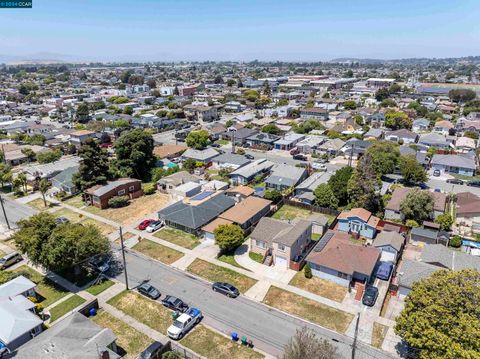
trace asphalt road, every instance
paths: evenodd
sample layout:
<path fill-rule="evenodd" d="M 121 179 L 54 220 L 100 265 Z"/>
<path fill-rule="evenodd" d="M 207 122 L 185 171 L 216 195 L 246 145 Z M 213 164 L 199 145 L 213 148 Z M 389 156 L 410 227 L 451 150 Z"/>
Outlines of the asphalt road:
<path fill-rule="evenodd" d="M 242 296 L 235 299 L 231 299 L 212 291 L 209 283 L 192 275 L 162 264 L 154 260 L 132 251 L 127 251 L 126 256 L 129 281 L 130 287 L 134 287 L 144 280 L 149 279 L 151 284 L 158 288 L 163 296 L 167 294 L 176 296 L 184 300 L 191 306 L 198 307 L 205 315 L 205 323 L 227 334 L 235 330 L 240 336 L 246 335 L 260 349 L 275 356 L 281 354 L 284 346 L 294 334 L 297 328 L 306 326 L 311 328 L 338 347 L 338 351 L 342 358 L 351 358 L 352 346 L 353 339 L 321 327 L 313 325 Z M 355 358 L 395 358 L 389 354 L 360 343 L 357 346 Z M 124 281 L 123 271 L 116 276 L 117 280 Z"/>
<path fill-rule="evenodd" d="M 2 196 L 3 201 L 6 214 L 11 227 L 15 227 L 16 223 L 20 220 L 31 216 L 37 212 L 36 210 L 28 206 L 15 201 L 10 200 L 4 196 Z M 6 227 L 6 222 L 4 214 L 0 209 L 0 223 Z"/>
<path fill-rule="evenodd" d="M 455 193 L 468 192 L 476 194 L 478 196 L 480 196 L 480 188 L 478 187 L 469 186 L 463 185 L 459 185 L 448 183 L 444 180 L 430 178 L 426 183 L 429 188 L 434 189 L 439 189 L 443 192 L 448 193 L 452 192 Z"/>

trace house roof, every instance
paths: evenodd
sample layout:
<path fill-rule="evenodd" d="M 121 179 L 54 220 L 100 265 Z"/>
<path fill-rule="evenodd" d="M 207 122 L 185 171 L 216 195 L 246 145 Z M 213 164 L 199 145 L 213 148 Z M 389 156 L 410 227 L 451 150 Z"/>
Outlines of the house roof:
<path fill-rule="evenodd" d="M 452 270 L 473 269 L 480 270 L 480 258 L 466 253 L 451 250 L 443 245 L 441 244 L 427 244 L 423 249 L 421 256 L 421 261 L 423 262 L 441 266 Z"/>
<path fill-rule="evenodd" d="M 405 243 L 405 238 L 400 234 L 396 232 L 384 231 L 383 231 L 378 234 L 377 235 L 373 242 L 373 246 L 375 247 L 390 246 L 394 248 L 397 252 L 401 250 L 401 249 Z"/>
<path fill-rule="evenodd" d="M 434 126 L 434 127 L 450 129 L 454 127 L 454 126 L 450 121 L 444 120 L 440 120 L 442 121 L 437 121 Z"/>
<path fill-rule="evenodd" d="M 357 245 L 349 241 L 350 235 L 346 233 L 332 230 L 328 230 L 319 242 L 306 258 L 307 262 L 313 263 L 320 266 L 332 269 L 336 271 L 351 275 L 356 272 L 370 276 L 371 275 L 380 256 L 380 251 L 376 248 Z"/>
<path fill-rule="evenodd" d="M 249 178 L 253 177 L 255 175 L 273 167 L 274 163 L 265 159 L 258 159 L 232 172 L 230 176 L 235 175 L 241 176 L 248 179 Z"/>
<path fill-rule="evenodd" d="M 387 131 L 385 135 L 386 137 L 391 136 L 395 136 L 401 138 L 415 139 L 419 136 L 417 134 L 413 132 L 406 129 L 398 129 L 400 130 L 388 131 Z"/>
<path fill-rule="evenodd" d="M 21 275 L 1 285 L 0 286 L 0 297 L 12 297 L 12 298 L 25 292 L 36 287 L 36 284 L 31 281 L 25 277 Z"/>
<path fill-rule="evenodd" d="M 245 199 L 220 215 L 221 218 L 226 219 L 230 221 L 241 225 L 249 220 L 267 207 L 271 205 L 272 201 L 258 197 L 250 196 Z"/>
<path fill-rule="evenodd" d="M 184 171 L 180 171 L 167 176 L 166 176 L 158 180 L 157 183 L 161 184 L 166 183 L 170 183 L 176 186 L 189 182 L 196 182 L 200 181 L 200 177 L 197 176 L 189 173 L 190 172 Z"/>
<path fill-rule="evenodd" d="M 203 231 L 209 233 L 213 233 L 218 226 L 228 224 L 232 224 L 233 222 L 229 220 L 220 217 L 216 218 L 216 219 L 204 226 L 202 228 Z"/>
<path fill-rule="evenodd" d="M 405 259 L 402 263 L 402 265 L 398 272 L 399 274 L 399 286 L 411 289 L 414 283 L 419 281 L 430 276 L 433 272 L 442 269 L 434 265 L 428 263 L 420 262 L 408 259 Z"/>
<path fill-rule="evenodd" d="M 115 334 L 109 329 L 103 328 L 78 312 L 74 312 L 45 331 L 40 334 L 18 349 L 15 358 L 24 359 L 30 358 L 45 359 L 70 359 L 97 358 L 99 355 L 99 350 L 108 350 L 110 359 L 116 359 L 121 357 L 106 347 L 116 340 Z"/>
<path fill-rule="evenodd" d="M 141 181 L 137 179 L 125 178 L 121 178 L 114 181 L 110 181 L 105 185 L 97 185 L 85 190 L 85 193 L 95 196 L 100 197 L 113 190 L 119 186 L 122 185 L 126 185 L 133 184 L 141 182 Z"/>
<path fill-rule="evenodd" d="M 449 154 L 445 155 L 439 154 L 435 154 L 431 161 L 432 165 L 441 165 L 448 166 L 465 168 L 474 170 L 476 169 L 475 160 L 470 157 L 459 155 Z"/>
<path fill-rule="evenodd" d="M 195 160 L 202 161 L 204 161 L 212 158 L 218 155 L 219 154 L 215 149 L 211 148 L 207 148 L 203 150 L 187 149 L 182 155 L 182 157 L 187 158 L 191 158 Z"/>
<path fill-rule="evenodd" d="M 19 337 L 29 332 L 34 328 L 42 324 L 42 320 L 29 310 L 34 307 L 34 304 L 22 295 L 18 295 L 14 297 L 0 297 L 0 316 L 1 320 L 0 331 L 0 341 L 8 345 L 10 343 Z"/>
<path fill-rule="evenodd" d="M 375 228 L 380 220 L 377 216 L 373 216 L 371 212 L 363 208 L 353 208 L 349 211 L 346 211 L 342 212 L 338 215 L 338 219 L 347 219 L 353 217 L 357 217 L 361 219 L 369 225 Z"/>
<path fill-rule="evenodd" d="M 312 225 L 310 221 L 305 220 L 301 220 L 295 223 L 289 223 L 267 217 L 263 217 L 259 222 L 254 230 L 250 235 L 251 239 L 263 241 L 271 245 L 273 243 L 279 243 L 288 246 L 292 246 L 298 239 L 300 235 Z"/>
<path fill-rule="evenodd" d="M 470 192 L 464 192 L 456 194 L 456 204 L 457 208 L 456 212 L 456 216 L 468 216 L 475 215 L 480 213 L 480 197 Z"/>
<path fill-rule="evenodd" d="M 219 155 L 214 158 L 214 162 L 217 162 L 221 164 L 230 164 L 239 166 L 243 166 L 251 162 L 250 160 L 245 157 L 241 155 L 229 153 L 225 153 Z"/>
<path fill-rule="evenodd" d="M 305 168 L 302 168 L 284 164 L 278 164 L 274 166 L 271 175 L 264 181 L 267 183 L 278 185 L 295 186 L 298 182 L 306 172 Z"/>
<path fill-rule="evenodd" d="M 395 211 L 397 212 L 400 211 L 400 207 L 402 202 L 406 197 L 413 189 L 408 187 L 397 187 L 392 194 L 392 196 L 385 209 Z M 445 210 L 446 200 L 446 194 L 439 192 L 429 192 L 434 200 L 434 210 L 442 212 Z"/>
<path fill-rule="evenodd" d="M 436 240 L 438 235 L 438 231 L 435 230 L 418 227 L 414 228 L 412 228 L 410 232 L 411 236 L 417 236 L 431 239 Z"/>
<path fill-rule="evenodd" d="M 308 190 L 312 192 L 317 188 L 319 184 L 327 183 L 330 178 L 333 174 L 330 172 L 316 172 L 307 178 L 296 187 L 297 189 Z"/>
<path fill-rule="evenodd" d="M 240 186 L 233 187 L 228 189 L 226 192 L 227 193 L 237 193 L 242 194 L 242 195 L 247 197 L 253 194 L 256 191 L 252 188 L 247 186 L 240 185 Z"/>
<path fill-rule="evenodd" d="M 63 185 L 69 186 L 73 186 L 73 175 L 78 172 L 79 166 L 74 166 L 66 169 L 59 173 L 50 180 L 55 181 Z"/>

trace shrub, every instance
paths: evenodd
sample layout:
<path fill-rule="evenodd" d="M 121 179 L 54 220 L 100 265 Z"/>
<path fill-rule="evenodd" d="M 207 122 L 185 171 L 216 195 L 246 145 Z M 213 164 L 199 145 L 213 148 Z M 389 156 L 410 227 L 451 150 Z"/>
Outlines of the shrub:
<path fill-rule="evenodd" d="M 406 221 L 406 226 L 413 228 L 419 227 L 419 224 L 414 220 L 410 220 L 412 219 Z"/>
<path fill-rule="evenodd" d="M 462 239 L 459 235 L 455 235 L 450 239 L 450 243 L 449 244 L 451 247 L 458 248 L 462 245 Z"/>
<path fill-rule="evenodd" d="M 241 155 L 245 155 L 246 152 L 245 151 L 243 148 L 239 148 L 236 150 L 237 154 Z"/>
<path fill-rule="evenodd" d="M 145 195 L 150 195 L 155 193 L 156 189 L 156 188 L 154 184 L 148 184 L 144 186 L 143 190 Z"/>
<path fill-rule="evenodd" d="M 108 203 L 109 207 L 116 208 L 127 206 L 129 202 L 129 197 L 127 196 L 117 196 L 108 200 Z"/>
<path fill-rule="evenodd" d="M 313 275 L 312 274 L 311 268 L 310 268 L 309 264 L 306 264 L 304 268 L 304 274 L 305 278 L 310 279 L 311 279 Z"/>

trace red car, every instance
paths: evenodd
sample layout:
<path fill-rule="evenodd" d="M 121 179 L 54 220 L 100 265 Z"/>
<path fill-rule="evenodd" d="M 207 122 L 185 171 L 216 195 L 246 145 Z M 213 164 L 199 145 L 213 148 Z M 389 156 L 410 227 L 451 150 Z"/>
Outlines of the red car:
<path fill-rule="evenodd" d="M 143 221 L 138 225 L 138 229 L 143 230 L 145 230 L 151 223 L 155 221 L 156 220 L 151 219 L 147 219 Z"/>

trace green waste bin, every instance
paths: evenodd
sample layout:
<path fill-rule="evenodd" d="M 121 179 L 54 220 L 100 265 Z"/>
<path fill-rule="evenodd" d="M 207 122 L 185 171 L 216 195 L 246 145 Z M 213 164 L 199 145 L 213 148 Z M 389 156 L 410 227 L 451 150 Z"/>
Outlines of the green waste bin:
<path fill-rule="evenodd" d="M 247 338 L 246 336 L 242 336 L 241 340 L 241 344 L 243 345 L 247 345 Z"/>
<path fill-rule="evenodd" d="M 179 313 L 175 311 L 173 311 L 171 315 L 172 319 L 172 320 L 176 320 L 179 316 Z"/>

